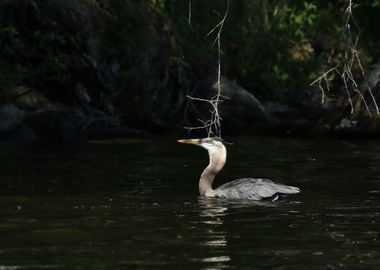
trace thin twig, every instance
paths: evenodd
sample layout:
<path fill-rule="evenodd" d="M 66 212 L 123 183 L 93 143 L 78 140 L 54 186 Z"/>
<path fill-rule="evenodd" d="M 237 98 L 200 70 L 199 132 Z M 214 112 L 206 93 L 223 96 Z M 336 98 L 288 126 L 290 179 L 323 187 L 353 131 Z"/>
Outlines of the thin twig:
<path fill-rule="evenodd" d="M 329 81 L 328 77 L 330 73 L 336 70 L 339 66 L 339 63 L 338 65 L 330 69 L 321 76 L 314 81 L 309 85 L 314 86 L 316 86 L 316 84 L 319 86 L 317 86 L 321 91 L 322 96 L 321 101 L 321 103 L 324 103 L 325 97 L 325 90 L 322 85 L 322 81 L 324 81 L 326 85 L 326 87 L 328 91 L 330 90 Z"/>
<path fill-rule="evenodd" d="M 191 28 L 191 24 L 192 10 L 192 0 L 189 0 L 188 5 L 189 3 L 188 10 L 188 23 Z"/>
<path fill-rule="evenodd" d="M 364 91 L 368 91 L 371 101 L 374 105 L 377 114 L 380 114 L 378 106 L 372 90 L 367 80 L 365 72 L 359 56 L 357 48 L 360 36 L 360 29 L 356 20 L 353 15 L 352 9 L 353 7 L 353 0 L 348 0 L 348 5 L 344 14 L 344 30 L 343 34 L 344 40 L 344 47 L 342 65 L 338 65 L 330 69 L 311 83 L 311 86 L 317 86 L 321 91 L 323 104 L 325 97 L 325 88 L 329 92 L 330 87 L 328 75 L 333 72 L 337 73 L 342 79 L 347 96 L 351 109 L 351 114 L 355 113 L 352 98 L 350 92 L 350 86 L 352 91 L 355 92 L 363 103 L 365 108 L 371 118 L 372 114 L 369 105 L 364 96 L 365 94 L 360 89 L 352 72 L 352 69 L 354 65 L 358 66 L 365 83 L 366 87 Z M 351 22 L 358 31 L 358 35 L 353 36 L 351 28 Z M 330 64 L 331 55 L 328 61 Z M 322 81 L 324 81 L 325 87 L 323 86 Z"/>
<path fill-rule="evenodd" d="M 187 95 L 190 100 L 199 101 L 209 103 L 212 109 L 210 110 L 211 116 L 208 121 L 198 120 L 204 125 L 196 127 L 186 127 L 187 130 L 201 129 L 203 128 L 207 130 L 208 137 L 212 136 L 216 136 L 221 138 L 222 135 L 221 130 L 221 121 L 222 119 L 219 112 L 219 104 L 223 102 L 224 98 L 221 94 L 221 57 L 222 53 L 221 48 L 221 35 L 229 10 L 229 0 L 227 0 L 227 5 L 226 10 L 222 19 L 216 26 L 212 28 L 206 36 L 210 36 L 214 31 L 218 30 L 214 41 L 212 45 L 213 47 L 215 43 L 217 43 L 218 51 L 218 68 L 217 83 L 216 81 L 217 87 L 217 92 L 214 96 L 209 99 L 198 98 Z"/>

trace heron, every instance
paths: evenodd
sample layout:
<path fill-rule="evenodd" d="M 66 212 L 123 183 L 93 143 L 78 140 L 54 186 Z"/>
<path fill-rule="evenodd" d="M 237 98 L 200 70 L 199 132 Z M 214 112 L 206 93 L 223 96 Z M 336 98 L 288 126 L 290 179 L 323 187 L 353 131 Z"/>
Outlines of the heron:
<path fill-rule="evenodd" d="M 209 155 L 209 165 L 204 170 L 200 177 L 199 184 L 199 192 L 201 196 L 234 199 L 266 200 L 276 201 L 276 200 L 289 194 L 295 194 L 300 192 L 299 187 L 290 186 L 274 182 L 268 179 L 256 178 L 242 178 L 224 184 L 215 189 L 213 189 L 212 185 L 216 176 L 223 168 L 226 162 L 227 156 L 227 150 L 223 143 L 223 140 L 217 137 L 207 137 L 209 138 L 195 139 L 182 139 L 177 141 L 180 143 L 198 145 L 207 150 Z"/>

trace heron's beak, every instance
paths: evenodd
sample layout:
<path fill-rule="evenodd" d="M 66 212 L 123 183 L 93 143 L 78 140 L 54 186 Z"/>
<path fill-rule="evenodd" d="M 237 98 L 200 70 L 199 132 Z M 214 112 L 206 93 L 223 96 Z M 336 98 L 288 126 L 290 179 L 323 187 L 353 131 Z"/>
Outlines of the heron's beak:
<path fill-rule="evenodd" d="M 182 140 L 178 140 L 177 142 L 187 144 L 192 144 L 199 145 L 200 143 L 200 139 L 180 139 Z"/>

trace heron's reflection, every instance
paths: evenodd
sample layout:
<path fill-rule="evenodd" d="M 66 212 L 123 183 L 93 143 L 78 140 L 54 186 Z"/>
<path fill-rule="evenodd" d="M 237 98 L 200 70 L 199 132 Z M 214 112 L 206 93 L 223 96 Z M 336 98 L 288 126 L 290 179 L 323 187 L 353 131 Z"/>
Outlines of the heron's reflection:
<path fill-rule="evenodd" d="M 279 206 L 271 202 L 261 201 L 237 200 L 230 200 L 213 198 L 201 197 L 198 199 L 200 223 L 204 225 L 205 227 L 203 239 L 206 239 L 199 244 L 203 247 L 206 247 L 211 251 L 206 254 L 209 256 L 199 259 L 202 262 L 208 265 L 202 269 L 212 270 L 210 269 L 224 269 L 228 267 L 231 260 L 231 256 L 228 243 L 228 233 L 227 226 L 224 224 L 229 214 L 235 210 L 247 207 L 275 207 Z"/>
<path fill-rule="evenodd" d="M 228 205 L 222 202 L 224 201 L 213 198 L 204 197 L 200 197 L 198 201 L 200 210 L 199 216 L 202 223 L 209 224 L 223 225 L 223 217 L 227 214 L 225 213 L 228 209 Z"/>
<path fill-rule="evenodd" d="M 207 254 L 210 255 L 200 259 L 201 262 L 207 265 L 201 269 L 214 270 L 223 269 L 229 267 L 228 262 L 231 261 L 228 248 L 228 242 L 226 237 L 227 233 L 222 226 L 224 223 L 224 219 L 227 213 L 228 208 L 228 204 L 222 200 L 219 200 L 214 198 L 200 197 L 198 201 L 199 206 L 199 210 L 200 222 L 207 225 L 206 226 L 204 237 L 205 240 L 200 243 L 201 246 L 209 248 L 211 252 Z"/>

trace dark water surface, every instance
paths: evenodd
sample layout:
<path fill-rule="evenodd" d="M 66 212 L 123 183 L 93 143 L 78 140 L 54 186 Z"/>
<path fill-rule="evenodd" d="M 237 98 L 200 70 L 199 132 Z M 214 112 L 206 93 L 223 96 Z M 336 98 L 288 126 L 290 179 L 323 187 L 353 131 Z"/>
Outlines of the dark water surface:
<path fill-rule="evenodd" d="M 17 269 L 309 269 L 380 269 L 380 144 L 376 142 L 310 141 L 269 138 L 228 138 L 236 143 L 229 147 L 229 161 L 223 173 L 217 178 L 216 185 L 241 177 L 266 177 L 300 187 L 303 192 L 299 195 L 291 196 L 287 202 L 265 203 L 199 198 L 197 187 L 199 174 L 208 161 L 206 151 L 194 146 L 176 144 L 174 140 L 159 139 L 143 141 L 128 140 L 115 142 L 93 143 L 86 145 L 44 146 L 0 146 L 1 177 L 0 200 L 0 270 Z"/>

